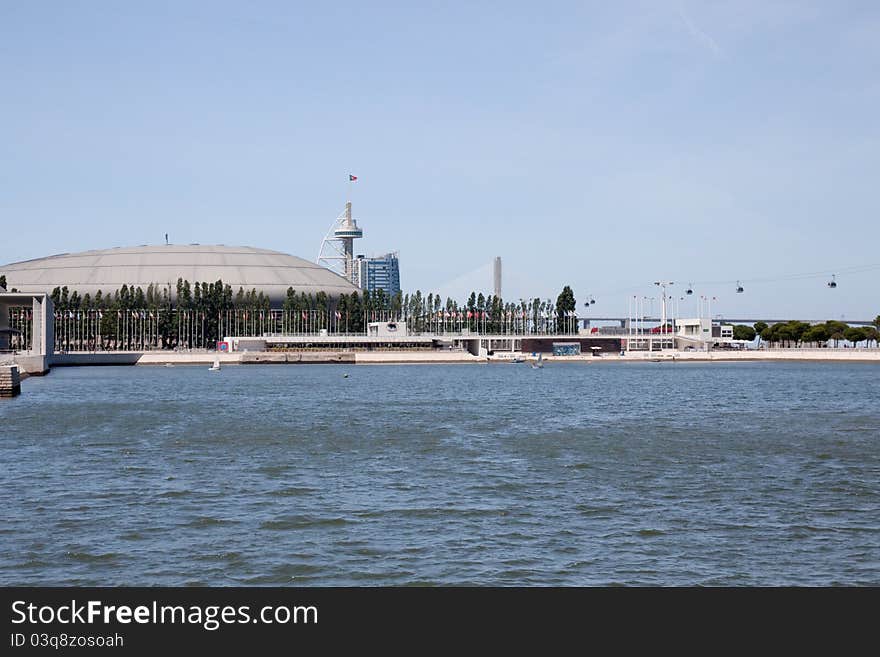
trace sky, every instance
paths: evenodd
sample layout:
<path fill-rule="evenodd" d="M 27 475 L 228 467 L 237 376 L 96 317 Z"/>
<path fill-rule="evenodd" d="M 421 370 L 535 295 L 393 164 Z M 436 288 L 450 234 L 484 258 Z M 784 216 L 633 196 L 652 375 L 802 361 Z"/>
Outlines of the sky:
<path fill-rule="evenodd" d="M 880 4 L 873 2 L 515 2 L 134 2 L 0 2 L 0 263 L 81 250 L 163 242 L 240 244 L 275 249 L 313 260 L 349 192 L 348 174 L 359 176 L 350 189 L 356 219 L 366 233 L 355 249 L 368 255 L 399 251 L 403 288 L 463 297 L 471 288 L 491 293 L 491 259 L 502 256 L 505 299 L 556 297 L 564 284 L 573 288 L 580 307 L 591 295 L 597 302 L 583 316 L 624 316 L 631 296 L 658 296 L 653 281 L 673 281 L 675 295 L 693 287 L 680 312 L 688 315 L 700 296 L 715 297 L 712 314 L 812 319 L 867 319 L 880 314 L 880 196 Z M 839 287 L 826 287 L 832 273 Z"/>

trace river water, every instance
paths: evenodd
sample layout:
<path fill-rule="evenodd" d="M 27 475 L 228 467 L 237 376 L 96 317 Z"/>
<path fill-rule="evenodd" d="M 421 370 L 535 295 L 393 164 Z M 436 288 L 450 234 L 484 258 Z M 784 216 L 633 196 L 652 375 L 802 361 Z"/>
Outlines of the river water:
<path fill-rule="evenodd" d="M 880 584 L 880 367 L 869 364 L 746 363 L 547 364 L 542 371 L 525 365 L 381 366 L 230 366 L 215 374 L 202 367 L 103 367 L 54 369 L 49 376 L 24 380 L 21 397 L 0 401 L 0 506 L 0 585 L 699 585 Z"/>

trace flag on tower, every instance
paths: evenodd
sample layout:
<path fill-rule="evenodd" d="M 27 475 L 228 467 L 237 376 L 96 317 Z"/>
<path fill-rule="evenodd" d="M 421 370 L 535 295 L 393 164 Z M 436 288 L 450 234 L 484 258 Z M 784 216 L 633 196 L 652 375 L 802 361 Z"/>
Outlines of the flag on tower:
<path fill-rule="evenodd" d="M 358 181 L 357 180 L 357 176 L 350 174 L 349 173 L 349 178 L 350 182 Z"/>

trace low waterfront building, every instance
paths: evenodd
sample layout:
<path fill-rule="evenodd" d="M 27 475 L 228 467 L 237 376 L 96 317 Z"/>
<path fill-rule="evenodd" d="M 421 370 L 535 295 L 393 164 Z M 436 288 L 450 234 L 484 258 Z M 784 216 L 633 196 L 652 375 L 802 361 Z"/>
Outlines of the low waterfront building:
<path fill-rule="evenodd" d="M 715 322 L 709 318 L 687 318 L 675 320 L 676 335 L 708 341 L 718 341 L 729 342 L 733 340 L 733 325 Z"/>
<path fill-rule="evenodd" d="M 48 370 L 50 358 L 54 350 L 55 341 L 54 330 L 54 305 L 48 295 L 17 292 L 0 292 L 0 352 L 12 352 L 15 360 L 23 371 L 30 373 L 42 373 Z"/>
<path fill-rule="evenodd" d="M 367 336 L 408 336 L 409 332 L 406 322 L 399 322 L 389 321 L 387 322 L 369 322 L 367 326 Z"/>

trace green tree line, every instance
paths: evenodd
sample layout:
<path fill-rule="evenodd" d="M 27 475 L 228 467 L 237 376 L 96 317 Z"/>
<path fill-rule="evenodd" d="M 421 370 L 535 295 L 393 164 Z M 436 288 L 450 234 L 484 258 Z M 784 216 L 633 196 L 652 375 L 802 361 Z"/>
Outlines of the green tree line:
<path fill-rule="evenodd" d="M 836 348 L 841 340 L 846 340 L 854 344 L 865 341 L 876 344 L 880 338 L 880 315 L 874 320 L 874 326 L 854 327 L 840 321 L 829 320 L 822 324 L 812 325 L 806 322 L 795 320 L 768 325 L 763 322 L 758 322 L 753 327 L 741 327 L 746 329 L 752 328 L 753 333 L 751 338 L 743 337 L 738 339 L 754 339 L 755 335 L 760 335 L 761 339 L 772 346 L 795 347 L 814 345 L 820 347 L 827 346 L 828 342 L 833 342 Z M 734 327 L 734 337 L 736 338 L 738 327 Z M 744 331 L 740 330 L 740 335 L 745 335 Z"/>

